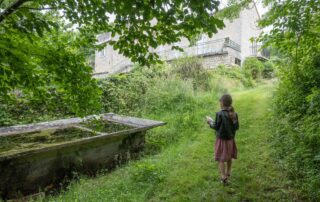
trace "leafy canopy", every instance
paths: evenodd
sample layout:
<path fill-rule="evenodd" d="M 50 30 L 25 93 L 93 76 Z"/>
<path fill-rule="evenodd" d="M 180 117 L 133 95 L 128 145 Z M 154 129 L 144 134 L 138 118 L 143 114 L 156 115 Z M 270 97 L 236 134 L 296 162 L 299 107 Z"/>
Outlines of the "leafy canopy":
<path fill-rule="evenodd" d="M 158 55 L 149 51 L 158 46 L 178 42 L 183 36 L 190 40 L 195 34 L 206 33 L 210 36 L 224 26 L 222 20 L 215 18 L 214 13 L 218 10 L 219 1 L 205 0 L 141 0 L 137 1 L 127 0 L 22 0 L 0 0 L 0 96 L 5 100 L 21 91 L 25 94 L 31 94 L 36 97 L 43 100 L 59 94 L 65 102 L 72 105 L 72 111 L 82 114 L 89 113 L 98 105 L 99 93 L 95 82 L 91 77 L 91 69 L 88 64 L 86 56 L 86 50 L 93 50 L 100 47 L 95 45 L 95 35 L 102 32 L 109 32 L 118 39 L 108 42 L 119 52 L 133 61 L 144 65 L 148 65 L 159 61 Z"/>
<path fill-rule="evenodd" d="M 287 0 L 280 1 L 274 0 L 266 0 L 263 2 L 271 8 L 259 23 L 263 27 L 273 26 L 272 27 L 271 31 L 263 35 L 262 39 L 267 45 L 271 45 L 275 47 L 285 55 L 292 58 L 310 58 L 317 54 L 320 47 L 319 38 L 320 40 L 320 2 L 317 0 L 301 0 L 297 1 Z"/>
<path fill-rule="evenodd" d="M 153 53 L 149 53 L 150 47 L 155 48 L 160 45 L 177 42 L 183 37 L 190 39 L 193 35 L 203 32 L 211 35 L 224 26 L 222 21 L 214 17 L 214 13 L 218 10 L 219 1 L 205 0 L 198 1 L 194 0 L 142 0 L 138 1 L 124 0 L 83 0 L 79 1 L 69 0 L 59 1 L 47 0 L 37 0 L 33 1 L 23 0 L 17 0 L 7 6 L 4 2 L 0 7 L 5 10 L 0 14 L 0 22 L 13 25 L 28 33 L 36 31 L 39 36 L 43 35 L 43 31 L 49 30 L 56 25 L 54 22 L 45 19 L 39 15 L 39 10 L 44 10 L 59 11 L 65 19 L 78 26 L 81 31 L 89 29 L 97 33 L 102 32 L 111 32 L 112 36 L 118 35 L 120 37 L 115 41 L 109 43 L 122 54 L 143 65 L 151 63 L 158 59 L 157 55 Z M 114 21 L 109 20 L 111 16 L 114 17 Z"/>

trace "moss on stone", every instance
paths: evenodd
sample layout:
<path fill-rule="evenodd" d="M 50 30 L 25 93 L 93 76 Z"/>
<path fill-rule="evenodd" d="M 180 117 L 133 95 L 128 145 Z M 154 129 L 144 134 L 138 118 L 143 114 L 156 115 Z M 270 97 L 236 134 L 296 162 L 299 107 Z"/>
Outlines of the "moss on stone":
<path fill-rule="evenodd" d="M 0 137 L 0 154 L 8 152 L 12 150 L 19 151 L 23 151 L 27 149 L 36 148 L 40 148 L 47 145 L 59 143 L 87 137 L 95 136 L 97 134 L 90 132 L 81 130 L 81 129 L 70 127 L 72 128 L 56 129 L 51 129 L 43 131 L 38 131 L 34 132 L 24 133 L 2 137 Z"/>
<path fill-rule="evenodd" d="M 23 133 L 1 137 L 0 138 L 0 156 L 25 151 L 32 149 L 38 149 L 52 145 L 55 145 L 87 137 L 91 137 L 99 134 L 97 133 L 79 129 L 81 128 L 72 127 L 61 129 L 51 129 L 32 132 Z M 95 119 L 79 124 L 79 125 L 83 127 L 89 128 L 95 131 L 99 132 L 108 133 L 121 131 L 126 130 L 133 128 L 132 126 L 129 126 L 98 119 L 96 121 Z"/>
<path fill-rule="evenodd" d="M 98 120 L 92 119 L 94 120 L 87 121 L 80 124 L 81 126 L 89 128 L 95 131 L 101 132 L 104 133 L 109 133 L 126 130 L 134 128 L 133 126 L 129 126 L 127 125 L 110 122 L 111 121 L 96 119 Z"/>

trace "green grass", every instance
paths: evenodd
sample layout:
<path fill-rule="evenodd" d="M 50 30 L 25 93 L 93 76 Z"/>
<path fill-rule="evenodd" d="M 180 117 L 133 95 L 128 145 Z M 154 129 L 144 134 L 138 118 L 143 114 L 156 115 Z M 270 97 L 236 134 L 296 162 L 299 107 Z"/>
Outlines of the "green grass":
<path fill-rule="evenodd" d="M 188 123 L 196 123 L 197 125 L 177 131 L 178 140 L 166 147 L 159 154 L 146 156 L 140 160 L 133 161 L 111 173 L 102 174 L 95 178 L 82 178 L 78 181 L 71 184 L 66 191 L 58 195 L 45 198 L 41 198 L 37 200 L 66 201 L 193 201 L 286 201 L 298 200 L 298 196 L 294 195 L 294 190 L 290 188 L 284 173 L 278 169 L 270 157 L 271 149 L 268 145 L 268 139 L 270 134 L 267 117 L 273 89 L 272 85 L 268 84 L 247 90 L 240 90 L 232 92 L 235 108 L 240 118 L 240 130 L 237 134 L 236 139 L 238 150 L 238 160 L 234 161 L 231 184 L 224 187 L 219 182 L 219 176 L 216 163 L 213 157 L 213 148 L 215 137 L 212 129 L 207 126 L 204 120 L 205 115 L 212 115 L 218 109 L 215 96 L 209 93 L 198 94 L 195 105 L 196 109 Z M 168 126 L 157 129 L 154 133 L 159 134 L 164 131 L 173 133 L 175 127 L 179 128 L 179 122 L 174 118 L 180 115 L 168 112 L 161 115 L 152 115 L 148 117 L 168 121 Z"/>

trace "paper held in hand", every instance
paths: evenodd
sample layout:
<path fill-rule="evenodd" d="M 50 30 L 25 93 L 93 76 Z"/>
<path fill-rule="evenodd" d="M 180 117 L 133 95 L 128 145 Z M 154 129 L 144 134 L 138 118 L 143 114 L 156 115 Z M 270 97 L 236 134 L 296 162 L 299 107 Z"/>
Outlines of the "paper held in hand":
<path fill-rule="evenodd" d="M 213 119 L 211 117 L 207 116 L 206 117 L 207 121 L 209 122 L 213 122 Z"/>

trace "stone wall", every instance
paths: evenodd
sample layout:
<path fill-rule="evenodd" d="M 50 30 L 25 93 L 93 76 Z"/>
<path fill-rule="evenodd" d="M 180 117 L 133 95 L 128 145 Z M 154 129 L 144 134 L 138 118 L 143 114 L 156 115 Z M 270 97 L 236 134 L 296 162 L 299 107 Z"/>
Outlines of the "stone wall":
<path fill-rule="evenodd" d="M 202 61 L 205 68 L 214 68 L 219 65 L 222 64 L 232 66 L 237 65 L 236 62 L 236 58 L 239 59 L 241 58 L 241 53 L 231 48 L 224 48 L 224 52 L 223 52 L 219 54 L 210 55 L 202 57 Z"/>
<path fill-rule="evenodd" d="M 202 63 L 205 68 L 214 68 L 218 65 L 221 64 L 225 64 L 230 62 L 230 56 L 226 53 L 223 53 L 214 55 L 208 56 L 206 56 L 202 58 Z"/>

